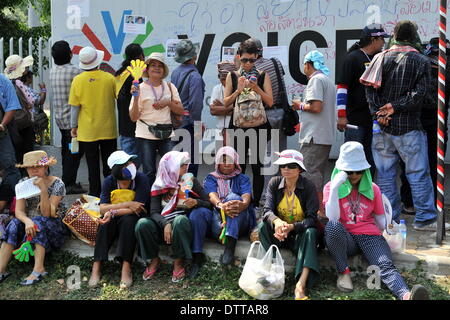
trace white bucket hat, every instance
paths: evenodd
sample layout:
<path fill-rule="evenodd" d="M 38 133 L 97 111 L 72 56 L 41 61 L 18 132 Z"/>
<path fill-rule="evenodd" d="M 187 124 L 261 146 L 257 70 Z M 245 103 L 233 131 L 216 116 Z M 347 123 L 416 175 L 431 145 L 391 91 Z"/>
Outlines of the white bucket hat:
<path fill-rule="evenodd" d="M 363 146 L 361 143 L 354 141 L 350 141 L 343 144 L 340 148 L 340 153 L 335 165 L 336 168 L 342 171 L 362 171 L 370 168 L 371 166 L 367 161 L 365 155 Z"/>
<path fill-rule="evenodd" d="M 16 79 L 22 77 L 22 76 L 25 71 L 27 67 L 29 67 L 33 65 L 34 61 L 33 57 L 31 55 L 24 58 L 23 58 L 18 55 L 11 55 L 6 59 L 5 64 L 6 67 L 4 71 L 6 77 L 11 80 Z"/>
<path fill-rule="evenodd" d="M 127 163 L 129 160 L 137 158 L 137 156 L 135 155 L 130 155 L 123 151 L 114 151 L 108 158 L 107 163 L 110 168 L 111 169 L 112 169 L 114 165 L 121 165 Z"/>
<path fill-rule="evenodd" d="M 100 64 L 103 60 L 104 56 L 104 52 L 100 50 L 97 50 L 93 48 L 88 46 L 89 47 L 85 47 L 80 51 L 79 56 L 79 65 L 80 69 L 85 70 L 90 70 L 95 68 L 100 65 Z"/>
<path fill-rule="evenodd" d="M 158 61 L 162 63 L 164 67 L 164 70 L 163 79 L 166 78 L 169 74 L 169 68 L 165 62 L 165 59 L 164 54 L 157 52 L 153 52 L 148 58 L 147 56 L 145 63 L 148 64 L 150 60 L 154 60 Z"/>
<path fill-rule="evenodd" d="M 280 153 L 281 152 L 276 152 L 274 153 L 280 157 L 280 158 L 273 163 L 276 165 L 281 165 L 285 164 L 294 163 L 298 164 L 304 171 L 307 171 L 303 162 L 303 156 L 299 151 L 293 150 L 285 150 Z"/>

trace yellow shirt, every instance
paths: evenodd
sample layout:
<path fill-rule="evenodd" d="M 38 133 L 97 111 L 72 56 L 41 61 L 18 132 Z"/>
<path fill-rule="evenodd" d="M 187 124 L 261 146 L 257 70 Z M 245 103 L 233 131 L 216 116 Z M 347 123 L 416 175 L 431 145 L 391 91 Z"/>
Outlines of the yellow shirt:
<path fill-rule="evenodd" d="M 303 221 L 305 217 L 299 198 L 293 193 L 290 197 L 285 194 L 278 206 L 278 214 L 281 219 L 286 222 L 290 223 L 299 222 Z"/>
<path fill-rule="evenodd" d="M 115 90 L 116 85 L 114 76 L 106 72 L 99 70 L 94 71 L 86 71 L 78 75 L 73 79 L 70 92 L 69 105 L 81 107 L 78 119 L 78 140 L 84 142 L 89 142 L 101 140 L 117 139 L 117 133 L 116 122 L 115 101 L 116 97 Z"/>

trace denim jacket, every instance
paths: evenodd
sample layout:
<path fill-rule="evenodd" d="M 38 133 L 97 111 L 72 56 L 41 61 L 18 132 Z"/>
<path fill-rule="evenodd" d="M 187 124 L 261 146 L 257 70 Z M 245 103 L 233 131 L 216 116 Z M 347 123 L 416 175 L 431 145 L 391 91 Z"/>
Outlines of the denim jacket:
<path fill-rule="evenodd" d="M 319 202 L 314 184 L 304 177 L 300 176 L 296 184 L 295 194 L 300 200 L 301 205 L 305 215 L 305 219 L 303 221 L 294 223 L 294 231 L 297 233 L 301 232 L 306 229 L 312 227 L 316 227 L 317 219 L 317 212 L 319 209 Z M 266 194 L 266 201 L 264 207 L 263 222 L 269 222 L 273 229 L 273 221 L 278 218 L 279 218 L 277 208 L 284 196 L 285 188 L 285 178 L 278 176 L 272 178 L 269 182 Z"/>

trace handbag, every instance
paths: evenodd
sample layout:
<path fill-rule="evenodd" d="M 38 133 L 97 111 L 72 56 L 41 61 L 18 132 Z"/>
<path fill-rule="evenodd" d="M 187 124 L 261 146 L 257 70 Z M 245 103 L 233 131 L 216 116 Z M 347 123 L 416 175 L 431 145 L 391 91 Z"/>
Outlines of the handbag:
<path fill-rule="evenodd" d="M 171 121 L 174 128 L 175 129 L 181 127 L 183 121 L 183 117 L 182 115 L 178 115 L 171 111 Z M 173 93 L 171 83 L 169 83 L 171 82 L 167 83 L 171 94 L 171 100 L 173 100 Z"/>
<path fill-rule="evenodd" d="M 274 58 L 271 58 L 275 70 L 277 74 L 278 84 L 278 100 L 277 98 L 278 103 L 274 104 L 271 108 L 267 108 L 266 111 L 267 118 L 270 124 L 272 129 L 283 129 L 283 121 L 285 113 L 285 109 L 283 104 L 286 100 L 285 99 L 285 87 L 284 87 L 279 74 L 278 64 Z"/>
<path fill-rule="evenodd" d="M 147 125 L 149 132 L 153 134 L 156 138 L 163 140 L 169 138 L 173 131 L 173 125 L 171 124 L 164 124 L 150 125 L 143 121 L 143 120 L 139 120 L 146 125 Z"/>
<path fill-rule="evenodd" d="M 283 116 L 280 129 L 282 129 L 286 136 L 291 136 L 295 135 L 296 131 L 295 127 L 299 124 L 299 117 L 298 112 L 289 105 L 285 89 L 282 82 L 280 73 L 276 62 L 272 57 L 272 61 L 274 65 L 278 83 L 279 87 L 279 99 L 283 111 Z"/>
<path fill-rule="evenodd" d="M 41 106 L 37 106 L 35 110 L 34 116 L 33 127 L 35 133 L 40 133 L 46 131 L 48 127 L 49 121 L 49 119 L 47 115 Z"/>
<path fill-rule="evenodd" d="M 100 199 L 89 196 L 83 196 L 82 198 L 75 201 L 67 212 L 62 221 L 63 221 L 77 238 L 91 246 L 95 246 L 96 236 L 99 223 L 97 221 L 100 215 L 98 203 Z"/>
<path fill-rule="evenodd" d="M 262 245 L 259 241 L 256 241 L 251 244 L 243 270 L 239 280 L 239 285 L 241 289 L 254 298 L 260 300 L 268 300 L 281 296 L 284 290 L 285 276 L 284 262 L 282 258 L 279 250 L 276 245 L 272 245 L 266 253 Z"/>
<path fill-rule="evenodd" d="M 14 114 L 14 122 L 16 127 L 19 131 L 23 129 L 27 128 L 33 125 L 32 116 L 30 111 L 28 110 L 31 109 L 22 91 L 15 83 L 13 80 L 13 84 L 15 88 L 18 99 L 22 108 L 20 110 L 16 110 Z"/>

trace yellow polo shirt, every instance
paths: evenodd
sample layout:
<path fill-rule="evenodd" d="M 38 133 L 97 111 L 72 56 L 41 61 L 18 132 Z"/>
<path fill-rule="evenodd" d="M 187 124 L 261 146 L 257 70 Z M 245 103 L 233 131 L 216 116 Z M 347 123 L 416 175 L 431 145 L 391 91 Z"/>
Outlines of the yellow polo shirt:
<path fill-rule="evenodd" d="M 91 142 L 101 140 L 117 139 L 115 104 L 116 95 L 115 90 L 116 85 L 114 76 L 106 72 L 99 70 L 93 71 L 86 71 L 76 76 L 72 82 L 69 99 L 70 106 L 80 106 L 80 111 L 78 121 L 78 141 L 85 142 Z"/>

